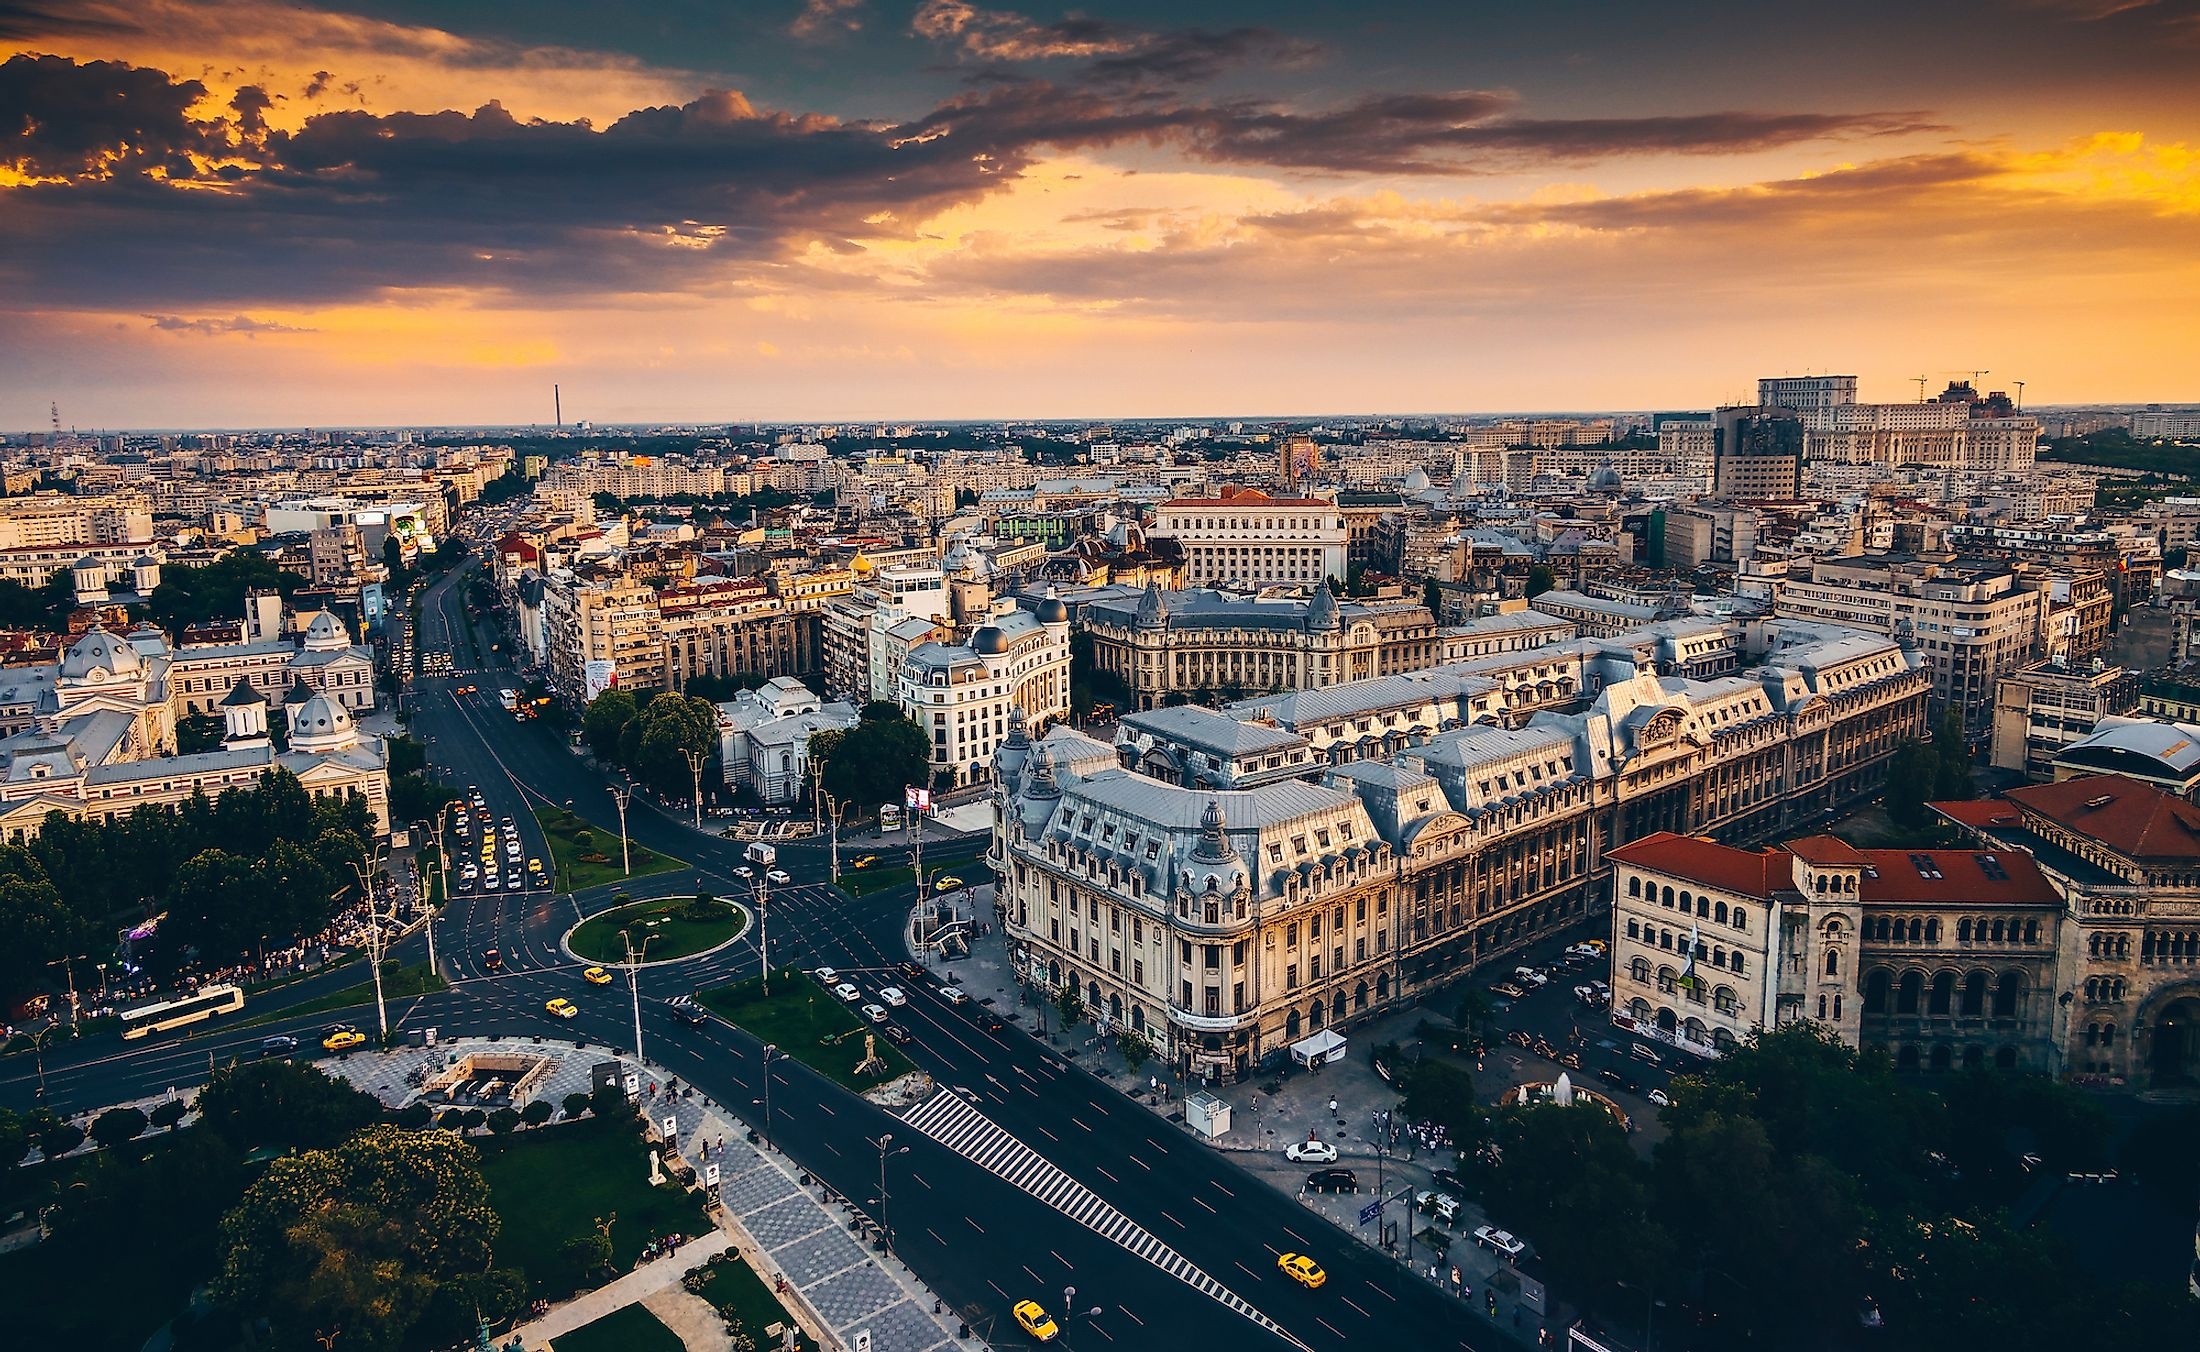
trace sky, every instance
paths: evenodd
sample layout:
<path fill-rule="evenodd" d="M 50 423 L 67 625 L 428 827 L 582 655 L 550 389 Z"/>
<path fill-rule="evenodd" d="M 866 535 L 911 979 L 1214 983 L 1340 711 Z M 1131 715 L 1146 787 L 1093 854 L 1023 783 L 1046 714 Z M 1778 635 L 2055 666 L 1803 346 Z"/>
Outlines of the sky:
<path fill-rule="evenodd" d="M 1749 399 L 1760 374 L 1856 373 L 1866 399 L 1900 400 L 1974 369 L 2033 404 L 2200 400 L 2200 0 L 1858 0 L 1808 7 L 1745 1 L 1211 0 L 996 8 L 965 0 L 0 0 L 0 429 L 98 429 L 547 423 L 555 382 L 567 417 L 607 423 L 1168 417 L 1693 408 Z"/>

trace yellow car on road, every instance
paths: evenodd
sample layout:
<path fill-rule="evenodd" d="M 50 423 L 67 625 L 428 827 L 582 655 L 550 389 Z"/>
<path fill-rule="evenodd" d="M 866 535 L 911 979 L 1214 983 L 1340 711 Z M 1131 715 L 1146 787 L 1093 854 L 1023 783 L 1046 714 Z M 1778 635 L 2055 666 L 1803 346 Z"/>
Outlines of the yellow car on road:
<path fill-rule="evenodd" d="M 1027 1299 L 1016 1304 L 1013 1308 L 1014 1317 L 1021 1328 L 1028 1334 L 1040 1342 L 1052 1341 L 1059 1333 L 1058 1326 L 1037 1302 Z"/>
<path fill-rule="evenodd" d="M 932 890 L 936 893 L 956 890 L 964 887 L 964 882 L 958 877 L 947 875 L 935 877 Z"/>
<path fill-rule="evenodd" d="M 582 973 L 584 980 L 590 984 L 599 986 L 612 984 L 613 978 L 612 974 L 601 966 L 590 966 Z"/>
<path fill-rule="evenodd" d="M 1320 1288 L 1326 1281 L 1326 1273 L 1310 1256 L 1293 1253 L 1284 1253 L 1279 1256 L 1278 1267 L 1283 1273 L 1309 1290 Z"/>
<path fill-rule="evenodd" d="M 563 1019 L 568 1019 L 578 1016 L 578 1008 L 569 1000 L 561 997 L 548 1000 L 545 1005 L 545 1010 L 554 1016 Z"/>
<path fill-rule="evenodd" d="M 341 1052 L 365 1044 L 368 1040 L 365 1035 L 353 1029 L 341 1028 L 329 1031 L 321 1041 L 324 1049 L 334 1052 Z"/>

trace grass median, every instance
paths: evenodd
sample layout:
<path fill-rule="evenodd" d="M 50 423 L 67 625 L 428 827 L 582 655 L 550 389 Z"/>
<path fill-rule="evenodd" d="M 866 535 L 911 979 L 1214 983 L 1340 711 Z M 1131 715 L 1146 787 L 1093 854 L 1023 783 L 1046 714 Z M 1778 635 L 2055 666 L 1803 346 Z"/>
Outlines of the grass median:
<path fill-rule="evenodd" d="M 855 1067 L 863 1058 L 864 1034 L 878 1030 L 804 971 L 789 968 L 773 973 L 771 994 L 764 994 L 761 977 L 703 991 L 702 1002 L 714 1013 L 844 1087 L 860 1092 L 915 1070 L 914 1064 L 880 1033 L 876 1051 L 885 1068 L 877 1073 L 858 1074 Z"/>
<path fill-rule="evenodd" d="M 630 843 L 631 873 L 622 869 L 621 839 L 615 831 L 607 830 L 563 808 L 545 807 L 536 809 L 535 816 L 549 843 L 558 891 L 571 892 L 686 868 L 686 862 L 650 850 L 637 843 Z"/>
<path fill-rule="evenodd" d="M 685 1342 L 644 1306 L 637 1303 L 616 1310 L 553 1340 L 550 1345 L 557 1352 L 684 1352 Z"/>
<path fill-rule="evenodd" d="M 684 1287 L 713 1306 L 726 1319 L 739 1325 L 757 1348 L 779 1348 L 782 1343 L 768 1332 L 775 1326 L 792 1327 L 796 1323 L 763 1279 L 738 1253 L 728 1250 L 713 1256 L 705 1265 L 682 1278 Z M 797 1330 L 793 1347 L 807 1349 L 814 1345 Z"/>
<path fill-rule="evenodd" d="M 574 954 L 596 963 L 623 963 L 628 955 L 624 935 L 631 933 L 637 952 L 645 952 L 645 962 L 654 963 L 687 957 L 716 947 L 741 934 L 747 922 L 746 914 L 729 902 L 707 896 L 662 898 L 630 903 L 592 916 L 574 930 L 568 942 Z"/>
<path fill-rule="evenodd" d="M 263 1012 L 225 1026 L 248 1027 L 371 1004 L 376 996 L 372 978 L 360 984 L 344 988 L 297 1004 Z M 386 1002 L 443 991 L 448 988 L 447 980 L 430 972 L 425 963 L 401 966 L 393 960 L 385 960 L 383 967 L 383 996 Z"/>

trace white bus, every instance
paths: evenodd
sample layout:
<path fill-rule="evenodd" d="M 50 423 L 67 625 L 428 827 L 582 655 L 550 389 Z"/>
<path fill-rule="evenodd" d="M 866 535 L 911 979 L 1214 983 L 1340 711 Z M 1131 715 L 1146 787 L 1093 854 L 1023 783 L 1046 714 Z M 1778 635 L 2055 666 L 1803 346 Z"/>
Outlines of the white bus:
<path fill-rule="evenodd" d="M 239 987 L 232 985 L 215 985 L 204 988 L 196 995 L 125 1011 L 121 1016 L 124 1039 L 139 1039 L 156 1032 L 163 1032 L 210 1018 L 240 1011 L 244 1004 L 244 994 Z"/>

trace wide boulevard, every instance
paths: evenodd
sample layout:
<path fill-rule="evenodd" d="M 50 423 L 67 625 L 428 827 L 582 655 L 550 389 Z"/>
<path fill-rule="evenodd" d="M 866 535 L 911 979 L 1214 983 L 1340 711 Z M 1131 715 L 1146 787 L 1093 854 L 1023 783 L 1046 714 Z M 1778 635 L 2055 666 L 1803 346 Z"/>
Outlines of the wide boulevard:
<path fill-rule="evenodd" d="M 893 980 L 910 994 L 894 1018 L 913 1036 L 905 1050 L 948 1091 L 964 1094 L 985 1116 L 1286 1331 L 1278 1335 L 785 1056 L 772 1060 L 767 1122 L 761 1046 L 740 1029 L 716 1020 L 692 1028 L 670 1014 L 667 998 L 757 972 L 760 927 L 711 955 L 640 971 L 641 1047 L 649 1062 L 745 1116 L 801 1166 L 876 1216 L 882 1133 L 893 1133 L 884 1211 L 897 1256 L 1000 1346 L 1019 1345 L 1009 1305 L 1033 1297 L 1063 1322 L 1060 1346 L 1083 1349 L 1142 1342 L 1153 1347 L 1465 1348 L 1517 1346 L 1440 1293 L 1015 1027 L 987 1033 L 967 1006 L 950 1006 L 934 982 L 902 980 L 888 972 L 909 956 L 903 935 L 915 892 L 909 884 L 855 900 L 829 884 L 825 845 L 802 841 L 779 848 L 791 884 L 770 890 L 766 928 L 774 967 L 833 965 L 871 992 Z M 626 985 L 588 986 L 559 940 L 579 919 L 610 904 L 610 887 L 574 896 L 540 890 L 456 893 L 435 921 L 436 954 L 450 991 L 390 1005 L 391 1026 L 467 1035 L 575 1038 L 631 1050 L 636 1024 Z M 616 813 L 606 776 L 570 752 L 561 734 L 503 711 L 497 688 L 516 684 L 494 631 L 466 613 L 463 570 L 423 592 L 418 647 L 451 654 L 451 674 L 418 678 L 407 693 L 413 735 L 425 741 L 436 772 L 459 788 L 479 787 L 490 819 L 513 818 L 525 857 L 551 859 L 532 811 L 567 804 L 615 838 Z M 71 1113 L 198 1083 L 216 1063 L 256 1055 L 263 1037 L 287 1033 L 316 1048 L 325 1012 L 126 1045 L 102 1041 L 48 1054 L 43 1073 L 50 1104 Z M 632 839 L 693 867 L 634 881 L 634 896 L 703 890 L 755 904 L 750 884 L 735 876 L 742 849 L 635 795 L 627 812 Z M 354 966 L 254 999 L 243 1017 L 256 1018 L 364 979 Z M 14 1057 L 0 1073 L 0 1103 L 29 1107 L 40 1084 L 29 1057 Z M 1275 1268 L 1278 1254 L 1309 1252 L 1329 1271 L 1325 1287 L 1305 1291 Z M 563 1022 L 543 1010 L 554 995 L 573 1000 L 581 1014 Z M 396 955 L 420 962 L 426 936 L 414 933 Z M 487 972 L 482 955 L 494 947 L 504 970 Z M 372 1030 L 373 1010 L 342 1015 Z"/>

